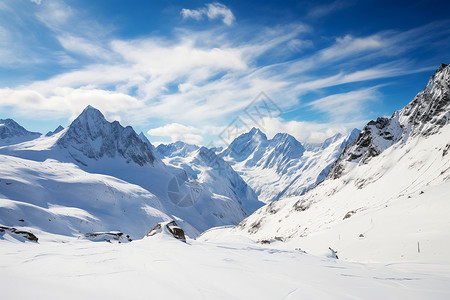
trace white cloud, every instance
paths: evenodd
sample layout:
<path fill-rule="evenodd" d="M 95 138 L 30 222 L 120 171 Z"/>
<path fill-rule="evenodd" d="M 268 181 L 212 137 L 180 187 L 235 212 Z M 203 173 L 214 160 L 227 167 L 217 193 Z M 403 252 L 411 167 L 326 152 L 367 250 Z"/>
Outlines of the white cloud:
<path fill-rule="evenodd" d="M 42 1 L 43 0 L 29 0 L 32 2 L 38 5 L 40 5 Z"/>
<path fill-rule="evenodd" d="M 181 15 L 183 16 L 183 20 L 184 19 L 192 18 L 196 20 L 200 20 L 203 18 L 203 14 L 204 14 L 202 10 L 195 10 L 187 9 L 183 8 L 181 11 Z"/>
<path fill-rule="evenodd" d="M 377 91 L 377 87 L 373 87 L 344 93 L 330 95 L 308 103 L 307 105 L 313 109 L 327 114 L 333 121 L 340 121 L 358 118 L 361 118 L 364 110 L 364 107 L 368 101 L 373 101 L 379 99 L 379 94 Z"/>
<path fill-rule="evenodd" d="M 220 3 L 216 2 L 214 3 L 209 3 L 205 5 L 205 7 L 194 10 L 192 9 L 187 9 L 183 8 L 180 13 L 184 19 L 193 18 L 191 19 L 199 20 L 203 19 L 203 15 L 204 16 L 211 20 L 216 19 L 222 19 L 223 23 L 229 26 L 236 20 L 231 10 L 226 6 Z"/>
<path fill-rule="evenodd" d="M 311 40 L 305 40 L 295 39 L 291 39 L 287 44 L 288 48 L 292 51 L 297 52 L 299 52 L 307 48 L 312 48 L 313 46 L 313 44 Z"/>
<path fill-rule="evenodd" d="M 178 123 L 172 123 L 161 127 L 152 129 L 147 132 L 148 134 L 152 136 L 167 137 L 171 137 L 172 142 L 181 141 L 192 144 L 200 144 L 204 138 L 198 134 L 201 131 L 195 127 L 183 125 Z"/>
<path fill-rule="evenodd" d="M 81 88 L 75 89 L 67 87 L 54 88 L 51 96 L 47 97 L 33 90 L 14 90 L 6 88 L 0 90 L 0 106 L 14 107 L 16 113 L 22 116 L 28 116 L 32 115 L 36 118 L 49 117 L 66 117 L 73 119 L 82 112 L 87 105 L 91 105 L 101 110 L 107 116 L 118 116 L 118 114 L 126 110 L 137 110 L 143 108 L 143 103 L 136 99 L 128 95 L 110 91 L 88 88 Z M 125 120 L 130 121 L 125 114 Z"/>
<path fill-rule="evenodd" d="M 66 50 L 70 52 L 79 54 L 94 58 L 106 59 L 110 56 L 110 52 L 106 50 L 102 47 L 97 44 L 90 41 L 84 38 L 75 36 L 68 34 L 64 34 L 57 37 L 57 38 L 60 43 Z"/>

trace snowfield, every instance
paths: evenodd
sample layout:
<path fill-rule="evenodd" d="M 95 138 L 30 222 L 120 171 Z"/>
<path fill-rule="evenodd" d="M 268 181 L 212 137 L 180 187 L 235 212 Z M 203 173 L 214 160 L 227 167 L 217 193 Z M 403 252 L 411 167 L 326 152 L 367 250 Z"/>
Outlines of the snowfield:
<path fill-rule="evenodd" d="M 31 299 L 205 299 L 387 299 L 450 299 L 450 280 L 449 265 L 439 265 L 414 263 L 366 264 L 345 262 L 324 256 L 315 257 L 297 250 L 287 251 L 268 248 L 245 239 L 229 239 L 222 243 L 208 243 L 189 239 L 186 244 L 166 235 L 159 235 L 123 244 L 89 241 L 51 235 L 41 235 L 40 243 L 20 242 L 5 233 L 0 243 L 0 281 L 2 300 Z"/>

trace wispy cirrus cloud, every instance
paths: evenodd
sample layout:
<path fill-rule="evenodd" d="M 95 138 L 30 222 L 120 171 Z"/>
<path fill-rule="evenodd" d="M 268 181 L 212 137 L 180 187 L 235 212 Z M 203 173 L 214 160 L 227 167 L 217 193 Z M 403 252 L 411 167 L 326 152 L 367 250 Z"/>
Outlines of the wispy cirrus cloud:
<path fill-rule="evenodd" d="M 218 2 L 210 3 L 204 5 L 206 6 L 201 8 L 195 9 L 189 9 L 183 8 L 180 13 L 184 19 L 188 19 L 192 18 L 198 21 L 206 17 L 210 20 L 221 19 L 223 23 L 229 26 L 232 25 L 235 20 L 234 14 L 232 12 L 228 7 Z"/>
<path fill-rule="evenodd" d="M 376 100 L 380 98 L 380 94 L 377 86 L 343 93 L 330 95 L 310 102 L 306 105 L 314 110 L 325 113 L 332 120 L 340 122 L 344 122 L 346 120 L 352 120 L 365 118 L 362 113 L 367 102 Z"/>
<path fill-rule="evenodd" d="M 316 6 L 309 10 L 307 14 L 308 19 L 309 18 L 319 18 L 323 17 L 332 13 L 346 8 L 350 6 L 355 4 L 356 1 L 344 0 L 336 0 L 328 4 Z"/>

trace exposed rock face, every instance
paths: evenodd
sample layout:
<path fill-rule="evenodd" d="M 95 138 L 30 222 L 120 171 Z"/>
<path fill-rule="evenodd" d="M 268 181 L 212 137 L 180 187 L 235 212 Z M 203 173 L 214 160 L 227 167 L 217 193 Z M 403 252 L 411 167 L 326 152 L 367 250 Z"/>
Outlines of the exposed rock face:
<path fill-rule="evenodd" d="M 377 156 L 395 143 L 418 135 L 428 136 L 437 132 L 440 128 L 449 123 L 450 117 L 450 66 L 442 64 L 433 76 L 432 75 L 425 89 L 417 94 L 413 101 L 400 110 L 395 112 L 390 118 L 381 117 L 374 121 L 369 122 L 355 141 L 343 151 L 339 158 L 331 168 L 327 178 L 337 179 L 346 171 L 348 163 L 354 163 L 365 164 L 373 157 Z"/>
<path fill-rule="evenodd" d="M 73 158 L 78 162 L 83 164 L 87 164 L 83 157 L 96 160 L 106 157 L 113 158 L 117 156 L 123 157 L 127 163 L 133 162 L 141 166 L 146 164 L 153 165 L 156 159 L 152 151 L 148 145 L 140 139 L 131 126 L 122 127 L 119 122 L 115 121 L 111 123 L 106 120 L 101 112 L 89 105 L 72 123 L 65 134 L 58 140 L 57 144 L 61 147 L 67 149 Z"/>
<path fill-rule="evenodd" d="M 94 232 L 90 233 L 86 233 L 83 237 L 92 241 L 105 241 L 110 243 L 113 241 L 117 241 L 118 243 L 131 242 L 132 240 L 129 235 L 127 235 L 121 232 Z"/>
<path fill-rule="evenodd" d="M 31 232 L 27 231 L 19 230 L 13 227 L 1 226 L 0 227 L 0 233 L 2 233 L 6 231 L 16 235 L 18 235 L 30 241 L 37 242 L 38 242 L 38 238 Z"/>
<path fill-rule="evenodd" d="M 178 225 L 175 221 L 170 221 L 172 222 L 158 223 L 148 234 L 147 232 L 146 236 L 154 236 L 158 234 L 160 234 L 167 231 L 169 233 L 175 238 L 184 242 L 186 242 L 186 240 L 184 232 Z"/>
<path fill-rule="evenodd" d="M 0 146 L 9 145 L 26 141 L 32 140 L 37 138 L 42 134 L 35 132 L 31 132 L 27 130 L 23 127 L 11 119 L 0 119 Z"/>

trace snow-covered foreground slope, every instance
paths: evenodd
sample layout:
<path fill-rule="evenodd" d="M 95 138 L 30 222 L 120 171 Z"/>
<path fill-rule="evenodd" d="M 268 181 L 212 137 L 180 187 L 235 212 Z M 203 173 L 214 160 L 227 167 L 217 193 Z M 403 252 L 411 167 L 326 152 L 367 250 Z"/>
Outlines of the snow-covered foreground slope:
<path fill-rule="evenodd" d="M 360 131 L 355 129 L 347 136 L 338 134 L 319 144 L 303 145 L 290 135 L 279 133 L 270 140 L 258 129 L 254 128 L 250 131 L 238 137 L 224 150 L 220 154 L 244 179 L 253 189 L 257 194 L 259 200 L 268 203 L 286 197 L 303 194 L 325 178 L 330 168 L 346 146 L 355 140 Z"/>
<path fill-rule="evenodd" d="M 438 266 L 427 264 L 371 264 L 349 263 L 325 257 L 316 257 L 297 251 L 286 251 L 270 249 L 246 240 L 230 240 L 225 243 L 214 244 L 190 240 L 184 243 L 164 235 L 151 237 L 125 244 L 111 244 L 70 238 L 63 240 L 50 236 L 43 237 L 40 244 L 15 242 L 10 236 L 4 235 L 0 243 L 0 282 L 2 299 L 14 300 L 25 299 L 176 299 L 271 299 L 409 299 L 450 299 L 450 278 L 445 266 Z"/>
<path fill-rule="evenodd" d="M 261 208 L 235 228 L 223 232 L 222 236 L 229 234 L 243 235 L 259 241 L 283 240 L 286 248 L 301 248 L 307 252 L 316 254 L 326 251 L 330 247 L 337 251 L 340 258 L 357 261 L 421 261 L 450 262 L 450 242 L 450 146 L 450 67 L 444 65 L 430 80 L 425 90 L 403 109 L 394 113 L 391 118 L 381 118 L 368 124 L 354 143 L 348 146 L 333 166 L 326 180 L 303 196 L 284 199 Z M 203 238 L 212 239 L 207 232 Z"/>

